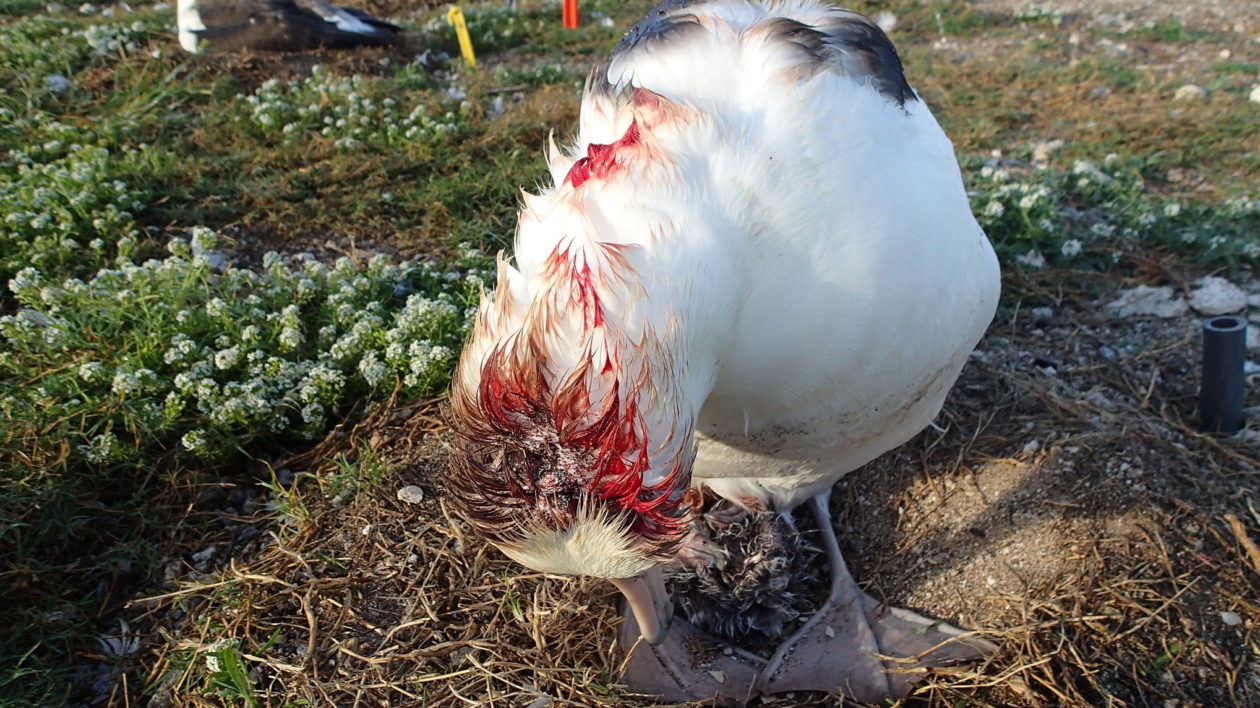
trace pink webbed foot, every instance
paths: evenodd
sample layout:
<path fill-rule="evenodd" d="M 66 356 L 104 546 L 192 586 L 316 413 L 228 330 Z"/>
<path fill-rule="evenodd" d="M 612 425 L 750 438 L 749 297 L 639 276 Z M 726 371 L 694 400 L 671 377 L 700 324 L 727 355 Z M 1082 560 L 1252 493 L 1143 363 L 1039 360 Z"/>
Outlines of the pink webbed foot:
<path fill-rule="evenodd" d="M 681 617 L 674 617 L 664 638 L 657 644 L 651 644 L 642 638 L 633 612 L 627 607 L 624 612 L 619 641 L 624 653 L 622 680 L 633 692 L 655 695 L 671 702 L 711 701 L 718 706 L 743 706 L 756 695 L 756 686 L 759 673 L 765 666 L 765 660 L 753 654 L 729 647 L 725 643 L 697 630 Z"/>
<path fill-rule="evenodd" d="M 810 501 L 819 523 L 832 574 L 832 589 L 825 604 L 810 620 L 779 646 L 769 660 L 758 687 L 762 693 L 778 693 L 807 690 L 824 691 L 869 703 L 881 703 L 886 699 L 904 699 L 929 668 L 983 658 L 997 652 L 997 645 L 965 630 L 898 608 L 884 608 L 857 586 L 842 559 L 824 496 Z"/>

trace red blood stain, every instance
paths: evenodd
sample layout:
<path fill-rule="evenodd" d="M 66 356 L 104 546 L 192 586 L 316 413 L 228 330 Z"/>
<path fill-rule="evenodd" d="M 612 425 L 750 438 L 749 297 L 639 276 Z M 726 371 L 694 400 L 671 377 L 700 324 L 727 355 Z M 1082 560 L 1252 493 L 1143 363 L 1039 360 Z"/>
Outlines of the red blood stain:
<path fill-rule="evenodd" d="M 550 391 L 537 366 L 505 366 L 505 351 L 494 350 L 483 367 L 479 391 L 480 404 L 485 420 L 498 435 L 523 437 L 540 424 L 557 432 L 557 444 L 585 452 L 589 475 L 582 491 L 604 501 L 615 511 L 624 510 L 634 512 L 629 519 L 631 533 L 650 544 L 671 544 L 679 538 L 687 520 L 680 512 L 682 497 L 675 490 L 687 472 L 688 459 L 677 460 L 656 484 L 645 484 L 644 477 L 651 467 L 647 430 L 637 404 L 638 390 L 624 390 L 619 381 L 613 380 L 609 393 L 600 401 L 591 401 L 585 380 L 575 381 L 558 391 Z M 542 485 L 563 480 L 543 480 L 541 475 L 530 484 L 518 485 L 517 493 L 526 499 L 538 493 Z M 499 480 L 485 479 L 483 485 L 502 484 Z"/>
<path fill-rule="evenodd" d="M 576 189 L 592 177 L 605 178 L 618 166 L 617 155 L 619 150 L 637 145 L 642 141 L 636 119 L 621 138 L 610 144 L 588 144 L 587 156 L 579 159 L 571 168 L 564 180 Z"/>
<path fill-rule="evenodd" d="M 588 262 L 584 261 L 580 267 L 575 262 L 568 248 L 557 248 L 550 257 L 552 273 L 560 273 L 562 269 L 567 272 L 565 276 L 574 289 L 573 300 L 582 310 L 587 328 L 604 326 L 604 314 L 598 291 L 593 281 L 595 277 Z"/>

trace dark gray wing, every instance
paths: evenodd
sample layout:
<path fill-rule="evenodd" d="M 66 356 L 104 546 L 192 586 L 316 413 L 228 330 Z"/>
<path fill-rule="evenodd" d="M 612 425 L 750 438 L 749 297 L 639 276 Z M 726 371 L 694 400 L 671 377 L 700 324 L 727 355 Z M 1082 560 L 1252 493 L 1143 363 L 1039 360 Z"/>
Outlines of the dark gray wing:
<path fill-rule="evenodd" d="M 707 3 L 711 0 L 665 0 L 653 8 L 629 29 L 612 53 L 610 62 L 640 46 L 675 39 L 691 30 L 697 30 L 701 28 L 695 16 L 688 10 Z"/>
<path fill-rule="evenodd" d="M 875 23 L 862 15 L 846 10 L 838 10 L 820 25 L 812 26 L 793 19 L 781 17 L 763 22 L 772 37 L 797 46 L 813 61 L 816 70 L 832 68 L 858 80 L 868 79 L 881 95 L 900 106 L 918 98 L 905 79 L 902 64 L 891 41 Z"/>
<path fill-rule="evenodd" d="M 392 25 L 378 21 L 371 24 L 372 34 L 344 31 L 336 24 L 308 11 L 291 0 L 217 0 L 199 5 L 199 12 L 206 29 L 197 32 L 198 36 L 206 41 L 211 52 L 223 52 L 247 49 L 261 51 L 299 51 L 323 47 L 336 49 L 393 44 L 396 32 Z"/>
<path fill-rule="evenodd" d="M 814 71 L 829 69 L 837 70 L 860 81 L 867 79 L 884 97 L 900 106 L 918 98 L 905 79 L 902 64 L 891 41 L 873 21 L 855 12 L 837 9 L 820 24 L 812 25 L 787 17 L 776 17 L 761 23 L 771 38 L 793 44 L 805 53 Z M 684 41 L 691 32 L 703 30 L 695 15 L 711 0 L 665 0 L 651 10 L 627 32 L 610 57 L 610 63 L 638 49 L 678 41 Z"/>
<path fill-rule="evenodd" d="M 833 51 L 832 58 L 849 74 L 856 77 L 869 76 L 877 90 L 888 99 L 902 106 L 908 101 L 917 100 L 916 94 L 905 79 L 903 66 L 892 42 L 877 24 L 868 18 L 857 13 L 845 10 L 817 29 L 826 37 L 825 41 Z"/>

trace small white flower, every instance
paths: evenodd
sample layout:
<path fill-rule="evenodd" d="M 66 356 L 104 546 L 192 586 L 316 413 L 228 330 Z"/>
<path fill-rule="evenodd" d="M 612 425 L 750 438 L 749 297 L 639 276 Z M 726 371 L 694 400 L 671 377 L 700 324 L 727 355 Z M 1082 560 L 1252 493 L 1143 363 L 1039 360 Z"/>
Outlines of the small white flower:
<path fill-rule="evenodd" d="M 33 301 L 36 297 L 33 297 L 36 292 L 42 285 L 42 279 L 38 271 L 33 268 L 28 268 L 21 269 L 9 282 L 9 286 L 10 290 L 29 301 Z"/>
<path fill-rule="evenodd" d="M 317 402 L 310 402 L 301 409 L 301 416 L 304 422 L 311 424 L 319 424 L 323 422 L 324 418 L 324 408 Z"/>
<path fill-rule="evenodd" d="M 984 210 L 984 214 L 995 218 L 1000 217 L 1004 214 L 1005 208 L 1001 202 L 996 200 L 991 200 L 986 206 Z"/>
<path fill-rule="evenodd" d="M 222 317 L 227 315 L 229 311 L 227 304 L 221 298 L 214 297 L 205 304 L 206 313 L 213 317 Z"/>
<path fill-rule="evenodd" d="M 118 442 L 116 436 L 111 432 L 95 436 L 91 440 L 88 445 L 80 446 L 80 450 L 89 461 L 98 463 L 107 461 L 114 455 Z"/>
<path fill-rule="evenodd" d="M 147 383 L 156 377 L 152 370 L 142 369 L 133 371 L 121 366 L 116 372 L 112 382 L 112 390 L 115 394 L 124 395 L 141 391 Z"/>
<path fill-rule="evenodd" d="M 187 335 L 183 333 L 177 333 L 171 340 L 170 346 L 164 355 L 164 359 L 165 363 L 172 364 L 184 359 L 196 349 L 196 343 Z"/>
<path fill-rule="evenodd" d="M 85 381 L 92 381 L 101 375 L 105 369 L 101 362 L 93 361 L 79 365 L 79 376 Z"/>
<path fill-rule="evenodd" d="M 233 346 L 216 353 L 214 359 L 216 367 L 221 370 L 225 370 L 230 368 L 236 364 L 239 358 L 240 353 L 237 347 Z"/>
<path fill-rule="evenodd" d="M 1069 239 L 1062 244 L 1060 251 L 1063 256 L 1071 258 L 1079 254 L 1082 249 L 1082 245 L 1080 241 L 1076 239 Z"/>
<path fill-rule="evenodd" d="M 1110 236 L 1114 233 L 1114 226 L 1105 222 L 1097 222 L 1091 226 L 1090 231 L 1091 235 L 1102 238 Z"/>
<path fill-rule="evenodd" d="M 210 252 L 217 246 L 218 240 L 218 236 L 213 230 L 206 227 L 198 226 L 190 229 L 190 245 L 192 250 L 195 255 L 204 255 Z"/>
<path fill-rule="evenodd" d="M 200 429 L 194 429 L 184 434 L 181 438 L 181 444 L 186 450 L 195 452 L 205 447 L 208 443 L 208 439 L 204 430 Z M 210 671 L 218 671 L 217 660 L 215 658 L 215 665 Z M 212 657 L 207 654 L 207 664 L 209 668 Z"/>
<path fill-rule="evenodd" d="M 282 351 L 290 351 L 296 348 L 302 344 L 304 337 L 300 329 L 293 327 L 284 327 L 279 336 L 279 342 Z"/>
<path fill-rule="evenodd" d="M 1024 265 L 1035 269 L 1039 269 L 1045 266 L 1046 262 L 1044 257 L 1039 251 L 1032 249 L 1026 253 L 1016 256 L 1016 261 Z"/>
<path fill-rule="evenodd" d="M 369 352 L 360 361 L 358 368 L 364 379 L 371 386 L 375 387 L 385 378 L 389 370 L 385 363 L 381 362 L 378 358 L 375 352 Z"/>

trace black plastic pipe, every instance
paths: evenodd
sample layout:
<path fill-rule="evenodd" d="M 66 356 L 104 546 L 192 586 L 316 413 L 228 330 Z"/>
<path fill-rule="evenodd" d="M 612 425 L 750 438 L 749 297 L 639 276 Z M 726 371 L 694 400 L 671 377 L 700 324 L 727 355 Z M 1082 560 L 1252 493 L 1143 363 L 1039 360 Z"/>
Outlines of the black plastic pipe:
<path fill-rule="evenodd" d="M 1202 375 L 1199 402 L 1201 429 L 1206 432 L 1235 433 L 1244 426 L 1243 406 L 1245 382 L 1244 373 L 1246 324 L 1244 319 L 1234 316 L 1222 316 L 1207 320 L 1203 325 L 1203 350 Z"/>

